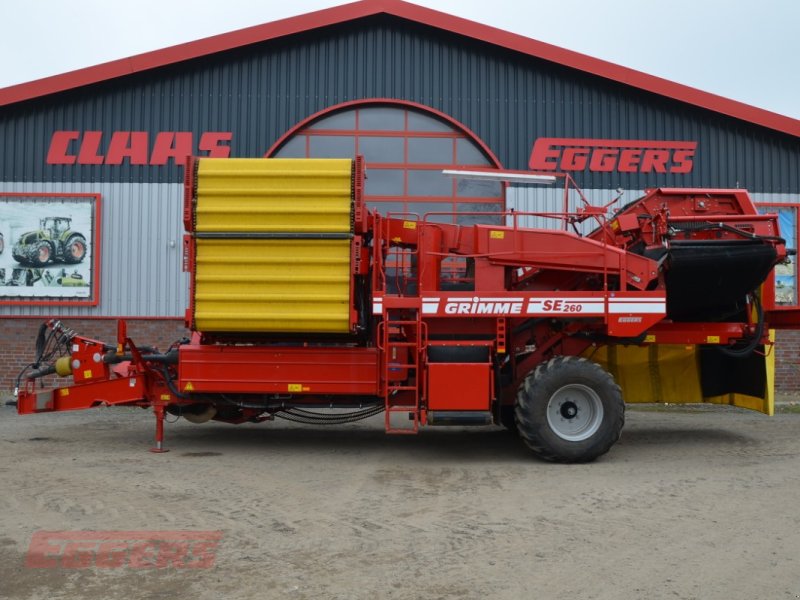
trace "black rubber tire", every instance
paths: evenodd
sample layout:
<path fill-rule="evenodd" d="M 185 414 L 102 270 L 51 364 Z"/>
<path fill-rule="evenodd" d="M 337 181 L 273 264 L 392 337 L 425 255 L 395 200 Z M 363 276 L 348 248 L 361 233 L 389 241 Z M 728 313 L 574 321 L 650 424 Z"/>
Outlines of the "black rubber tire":
<path fill-rule="evenodd" d="M 515 414 L 520 435 L 524 442 L 538 457 L 548 461 L 564 463 L 580 463 L 589 462 L 606 453 L 619 439 L 624 423 L 625 407 L 621 390 L 611 375 L 599 365 L 584 358 L 558 356 L 542 364 L 528 374 L 518 390 Z M 548 420 L 547 412 L 550 399 L 564 387 L 576 384 L 590 389 L 596 396 L 602 406 L 602 415 L 596 430 L 584 439 L 573 441 L 565 439 L 552 428 Z"/>
<path fill-rule="evenodd" d="M 87 252 L 87 248 L 86 239 L 81 235 L 77 234 L 70 237 L 64 246 L 64 262 L 68 264 L 76 264 L 83 261 Z"/>
<path fill-rule="evenodd" d="M 50 262 L 54 255 L 51 245 L 45 241 L 41 241 L 36 244 L 35 248 L 35 252 L 29 262 L 33 267 L 44 267 Z"/>
<path fill-rule="evenodd" d="M 518 434 L 518 429 L 515 414 L 515 405 L 504 405 L 500 407 L 499 413 L 500 419 L 500 424 L 511 432 L 511 433 Z"/>

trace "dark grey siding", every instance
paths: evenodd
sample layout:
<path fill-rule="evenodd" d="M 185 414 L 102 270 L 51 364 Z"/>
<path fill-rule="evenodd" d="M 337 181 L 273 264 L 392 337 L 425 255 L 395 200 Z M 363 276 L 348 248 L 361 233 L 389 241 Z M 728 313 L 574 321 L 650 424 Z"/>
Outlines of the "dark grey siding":
<path fill-rule="evenodd" d="M 738 186 L 765 193 L 800 193 L 800 139 L 533 58 L 389 17 L 372 18 L 256 45 L 30 101 L 0 109 L 0 181 L 128 182 L 157 183 L 181 181 L 181 169 L 176 166 L 56 166 L 44 164 L 51 133 L 57 130 L 106 131 L 104 144 L 113 130 L 149 131 L 151 144 L 157 131 L 192 131 L 196 142 L 203 131 L 232 131 L 232 156 L 260 156 L 288 129 L 307 116 L 332 105 L 356 99 L 385 97 L 415 101 L 445 112 L 469 127 L 491 148 L 506 168 L 526 169 L 533 142 L 539 137 L 552 137 L 698 141 L 694 170 L 686 175 L 579 173 L 576 178 L 581 187 L 638 189 L 658 185 L 722 187 Z"/>

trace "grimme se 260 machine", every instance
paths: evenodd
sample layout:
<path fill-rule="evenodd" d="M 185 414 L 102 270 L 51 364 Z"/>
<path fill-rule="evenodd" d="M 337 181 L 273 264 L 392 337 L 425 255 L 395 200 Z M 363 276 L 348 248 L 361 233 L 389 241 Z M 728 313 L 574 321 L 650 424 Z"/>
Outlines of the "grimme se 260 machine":
<path fill-rule="evenodd" d="M 559 462 L 590 461 L 607 452 L 619 437 L 624 421 L 623 388 L 628 401 L 652 401 L 641 384 L 671 360 L 652 349 L 675 347 L 696 375 L 696 396 L 681 401 L 708 400 L 770 411 L 769 326 L 794 326 L 794 320 L 777 311 L 764 283 L 775 266 L 790 259 L 774 215 L 760 215 L 744 190 L 654 189 L 605 218 L 606 208 L 586 207 L 556 216 L 571 225 L 591 218 L 597 226 L 584 236 L 577 229 L 534 229 L 519 227 L 520 212 L 494 218 L 505 225 L 459 225 L 438 215 L 384 217 L 366 209 L 362 197 L 364 170 L 361 159 L 191 159 L 186 168 L 184 269 L 190 273 L 191 301 L 185 320 L 192 334 L 163 352 L 133 343 L 120 321 L 115 344 L 85 338 L 53 320 L 41 327 L 35 360 L 19 378 L 18 411 L 23 414 L 81 409 L 104 405 L 150 406 L 156 415 L 156 451 L 163 451 L 163 423 L 167 413 L 199 423 L 213 419 L 234 424 L 284 418 L 305 423 L 344 423 L 385 412 L 386 433 L 416 433 L 420 426 L 502 424 L 514 430 L 538 457 Z M 50 389 L 37 384 L 37 380 L 55 374 L 72 380 Z"/>

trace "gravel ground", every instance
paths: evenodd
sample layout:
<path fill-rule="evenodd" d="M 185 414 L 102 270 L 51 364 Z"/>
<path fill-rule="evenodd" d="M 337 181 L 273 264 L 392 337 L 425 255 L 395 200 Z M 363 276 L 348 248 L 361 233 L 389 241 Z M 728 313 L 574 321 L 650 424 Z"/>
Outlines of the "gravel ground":
<path fill-rule="evenodd" d="M 729 408 L 631 408 L 621 441 L 605 457 L 589 465 L 552 465 L 535 460 L 515 437 L 498 428 L 424 430 L 419 436 L 384 436 L 381 418 L 331 429 L 300 427 L 282 421 L 259 425 L 192 424 L 182 421 L 167 426 L 167 454 L 148 454 L 154 421 L 139 409 L 100 409 L 78 413 L 18 417 L 11 407 L 0 408 L 0 598 L 330 599 L 419 598 L 511 599 L 641 598 L 754 599 L 800 598 L 800 519 L 795 504 L 800 496 L 800 415 L 789 405 L 774 418 Z M 222 531 L 215 565 L 209 569 L 143 568 L 32 569 L 25 566 L 25 553 L 34 532 L 45 530 L 143 530 Z"/>

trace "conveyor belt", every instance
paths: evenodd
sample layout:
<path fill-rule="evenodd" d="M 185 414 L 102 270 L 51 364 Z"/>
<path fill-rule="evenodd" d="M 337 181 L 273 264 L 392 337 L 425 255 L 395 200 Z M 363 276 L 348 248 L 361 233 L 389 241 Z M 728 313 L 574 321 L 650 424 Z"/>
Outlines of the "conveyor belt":
<path fill-rule="evenodd" d="M 760 287 L 773 267 L 777 254 L 774 246 L 756 241 L 713 241 L 709 242 L 681 242 L 672 244 L 665 262 L 665 279 L 667 294 L 667 310 L 669 318 L 685 321 L 718 321 L 733 317 L 743 309 L 746 295 Z"/>

